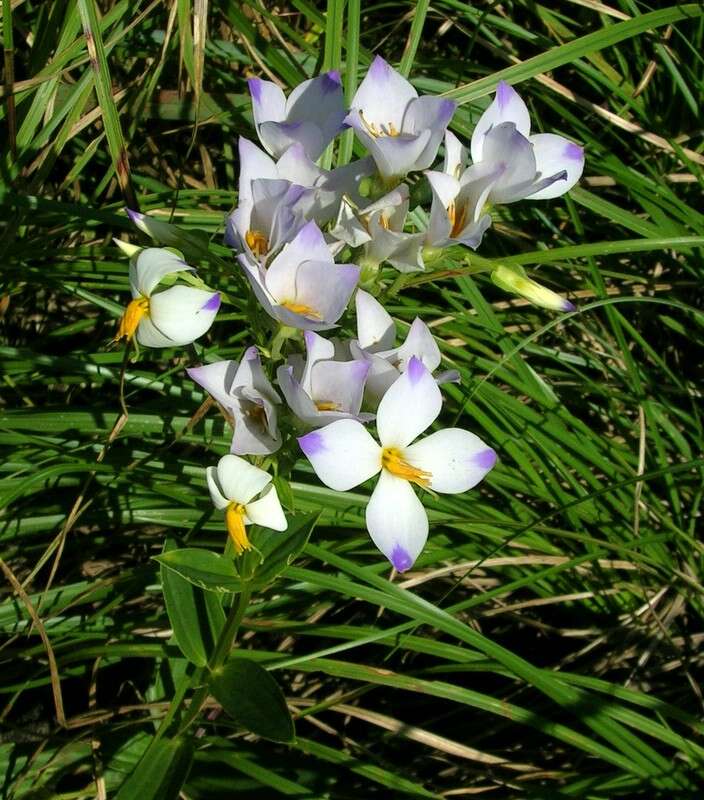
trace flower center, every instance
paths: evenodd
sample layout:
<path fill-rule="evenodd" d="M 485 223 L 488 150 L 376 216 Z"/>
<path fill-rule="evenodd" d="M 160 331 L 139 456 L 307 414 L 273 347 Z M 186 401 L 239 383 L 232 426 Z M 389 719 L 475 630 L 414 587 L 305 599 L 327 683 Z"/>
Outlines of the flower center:
<path fill-rule="evenodd" d="M 119 323 L 118 330 L 113 340 L 114 344 L 118 342 L 125 337 L 128 342 L 132 339 L 141 320 L 149 311 L 149 298 L 141 296 L 132 300 L 128 305 Z"/>
<path fill-rule="evenodd" d="M 245 239 L 247 244 L 256 257 L 260 257 L 266 254 L 269 249 L 269 244 L 267 238 L 263 232 L 249 229 L 246 234 Z"/>
<path fill-rule="evenodd" d="M 381 459 L 383 467 L 392 474 L 396 476 L 417 484 L 422 487 L 429 487 L 432 474 L 419 469 L 411 465 L 403 459 L 401 453 L 397 448 L 388 447 L 383 449 Z"/>
<path fill-rule="evenodd" d="M 225 511 L 225 519 L 228 533 L 233 542 L 237 555 L 241 555 L 244 551 L 252 549 L 246 533 L 244 521 L 244 506 L 233 501 L 227 507 Z"/>
<path fill-rule="evenodd" d="M 311 318 L 320 320 L 322 319 L 321 315 L 309 306 L 293 301 L 288 301 L 288 300 L 281 303 L 280 305 L 286 308 L 292 312 L 298 314 Z"/>
<path fill-rule="evenodd" d="M 400 131 L 395 126 L 393 122 L 377 125 L 376 123 L 367 121 L 362 110 L 359 113 L 362 121 L 367 130 L 374 138 L 378 138 L 384 136 L 396 137 L 400 135 Z"/>
<path fill-rule="evenodd" d="M 319 402 L 315 402 L 316 407 L 318 411 L 336 411 L 340 409 L 340 404 L 330 401 L 321 401 Z"/>
<path fill-rule="evenodd" d="M 253 403 L 242 404 L 247 406 L 246 407 L 245 413 L 252 423 L 262 429 L 266 429 L 268 420 L 267 421 L 265 406 Z"/>
<path fill-rule="evenodd" d="M 465 227 L 467 212 L 467 208 L 466 204 L 461 207 L 458 215 L 455 201 L 450 203 L 447 209 L 448 217 L 452 226 L 450 236 L 454 238 L 460 234 Z"/>

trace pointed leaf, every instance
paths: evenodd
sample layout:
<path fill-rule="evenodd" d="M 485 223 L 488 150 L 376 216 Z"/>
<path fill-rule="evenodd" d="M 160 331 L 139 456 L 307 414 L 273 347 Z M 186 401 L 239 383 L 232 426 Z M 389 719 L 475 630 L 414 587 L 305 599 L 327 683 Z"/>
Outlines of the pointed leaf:
<path fill-rule="evenodd" d="M 257 663 L 241 658 L 235 658 L 219 670 L 213 672 L 210 683 L 211 692 L 229 716 L 246 729 L 263 738 L 278 742 L 292 742 L 295 736 L 294 725 L 283 694 L 273 677 Z"/>
<path fill-rule="evenodd" d="M 170 800 L 178 798 L 191 766 L 193 755 L 193 741 L 189 738 L 178 737 L 172 739 L 164 738 L 154 739 L 144 753 L 135 769 L 124 782 L 114 800 Z"/>
<path fill-rule="evenodd" d="M 232 559 L 203 548 L 182 548 L 154 557 L 163 567 L 177 574 L 182 578 L 194 585 L 210 592 L 231 592 L 236 593 L 241 591 L 242 583 Z"/>

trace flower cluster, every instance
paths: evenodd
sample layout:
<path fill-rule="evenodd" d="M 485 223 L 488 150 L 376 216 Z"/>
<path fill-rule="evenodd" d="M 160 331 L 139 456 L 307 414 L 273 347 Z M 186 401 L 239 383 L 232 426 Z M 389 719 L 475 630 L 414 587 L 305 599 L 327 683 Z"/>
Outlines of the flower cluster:
<path fill-rule="evenodd" d="M 493 205 L 558 197 L 574 185 L 581 175 L 584 159 L 581 147 L 555 134 L 532 134 L 528 108 L 514 89 L 500 82 L 494 99 L 478 121 L 467 148 L 448 130 L 456 105 L 443 97 L 420 96 L 410 83 L 378 56 L 346 108 L 339 74 L 333 71 L 298 85 L 287 98 L 276 84 L 253 77 L 249 82 L 255 127 L 261 147 L 241 136 L 238 204 L 226 220 L 225 238 L 274 332 L 274 340 L 248 347 L 241 361 L 216 361 L 187 369 L 188 375 L 212 397 L 234 428 L 230 454 L 206 472 L 213 504 L 224 512 L 226 526 L 238 555 L 251 547 L 244 527 L 251 522 L 284 531 L 287 523 L 269 474 L 242 457 L 265 458 L 286 448 L 303 451 L 319 479 L 333 490 L 346 491 L 378 475 L 365 515 L 371 538 L 398 571 L 409 570 L 425 545 L 429 521 L 414 486 L 422 492 L 462 493 L 476 485 L 495 464 L 496 453 L 472 432 L 457 428 L 443 429 L 417 440 L 437 419 L 442 405 L 441 383 L 460 380 L 454 371 L 438 372 L 443 358 L 429 327 L 417 317 L 399 344 L 393 319 L 374 295 L 381 291 L 380 267 L 386 264 L 401 272 L 420 271 L 446 247 L 462 245 L 476 250 L 491 225 Z M 116 340 L 135 337 L 142 346 L 161 347 L 188 344 L 209 330 L 221 297 L 206 287 L 177 251 L 157 248 L 133 249 L 130 277 L 133 298 L 122 319 Z M 497 266 L 494 282 L 550 308 L 570 310 L 572 305 L 516 270 Z M 319 164 L 339 133 L 350 127 L 368 154 L 359 160 L 328 170 Z M 130 211 L 133 222 L 161 244 L 177 248 L 188 242 L 175 227 Z M 410 226 L 411 187 L 426 178 L 432 199 L 423 231 Z M 354 296 L 356 337 L 348 340 L 320 335 L 338 326 Z M 444 144 L 442 168 L 432 168 Z M 159 283 L 186 281 L 155 292 Z M 378 443 L 368 430 L 375 425 Z"/>

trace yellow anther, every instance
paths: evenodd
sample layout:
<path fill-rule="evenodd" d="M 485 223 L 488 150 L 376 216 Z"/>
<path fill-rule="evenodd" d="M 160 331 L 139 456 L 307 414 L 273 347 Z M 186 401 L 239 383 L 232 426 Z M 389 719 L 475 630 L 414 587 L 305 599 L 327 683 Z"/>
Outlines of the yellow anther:
<path fill-rule="evenodd" d="M 315 319 L 322 319 L 321 315 L 309 306 L 293 301 L 283 301 L 280 305 L 292 312 L 298 314 Z"/>
<path fill-rule="evenodd" d="M 132 300 L 128 305 L 119 323 L 118 330 L 113 340 L 115 344 L 125 337 L 129 342 L 133 337 L 141 319 L 149 312 L 149 298 L 141 296 Z"/>
<path fill-rule="evenodd" d="M 382 455 L 382 467 L 394 475 L 414 483 L 422 487 L 429 487 L 432 474 L 424 471 L 412 466 L 402 458 L 399 450 L 391 447 L 383 448 Z"/>
<path fill-rule="evenodd" d="M 400 131 L 396 127 L 393 122 L 388 122 L 385 126 L 384 124 L 378 125 L 376 123 L 367 121 L 364 115 L 364 112 L 360 110 L 359 114 L 362 121 L 367 130 L 374 138 L 378 138 L 384 136 L 396 137 L 400 135 Z"/>
<path fill-rule="evenodd" d="M 241 555 L 244 551 L 252 549 L 246 533 L 244 521 L 244 505 L 232 502 L 227 507 L 225 513 L 225 519 L 228 533 L 233 542 L 237 555 Z"/>
<path fill-rule="evenodd" d="M 390 228 L 390 220 L 388 216 L 382 213 L 380 216 L 379 220 L 381 227 L 385 229 L 385 230 L 389 230 Z"/>
<path fill-rule="evenodd" d="M 467 212 L 467 206 L 463 205 L 460 209 L 459 215 L 457 212 L 456 204 L 453 200 L 447 208 L 448 217 L 452 226 L 450 236 L 455 237 L 459 235 L 465 227 Z"/>
<path fill-rule="evenodd" d="M 318 411 L 336 411 L 340 409 L 340 404 L 330 401 L 322 401 L 320 402 L 316 402 L 315 404 Z"/>
<path fill-rule="evenodd" d="M 269 249 L 269 244 L 267 239 L 263 232 L 249 229 L 246 234 L 245 239 L 247 244 L 256 257 L 260 257 L 266 254 Z"/>

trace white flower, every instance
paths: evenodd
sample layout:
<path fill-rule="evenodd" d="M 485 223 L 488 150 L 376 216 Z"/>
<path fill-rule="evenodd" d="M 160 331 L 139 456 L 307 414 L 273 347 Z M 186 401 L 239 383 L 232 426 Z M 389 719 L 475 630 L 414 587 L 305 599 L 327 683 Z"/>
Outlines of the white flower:
<path fill-rule="evenodd" d="M 130 262 L 129 281 L 133 299 L 127 307 L 120 322 L 114 342 L 125 338 L 129 341 L 135 336 L 140 345 L 150 347 L 165 347 L 190 344 L 209 330 L 220 306 L 220 294 L 182 285 L 176 285 L 157 293 L 153 292 L 166 275 L 184 271 L 195 271 L 172 251 L 158 248 L 147 248 L 140 251 Z"/>
<path fill-rule="evenodd" d="M 429 528 L 427 515 L 411 484 L 437 492 L 452 494 L 464 492 L 476 485 L 494 465 L 497 454 L 474 434 L 458 428 L 440 430 L 413 444 L 414 440 L 432 424 L 440 412 L 442 400 L 437 384 L 420 360 L 412 357 L 407 369 L 384 395 L 377 413 L 377 428 L 380 446 L 360 422 L 353 420 L 340 420 L 300 438 L 299 443 L 321 481 L 334 490 L 347 491 L 378 474 L 379 478 L 366 510 L 366 525 L 374 543 L 400 573 L 410 568 L 424 547 Z"/>
<path fill-rule="evenodd" d="M 206 471 L 207 482 L 212 501 L 218 510 L 224 510 L 226 526 L 238 555 L 252 548 L 246 533 L 245 526 L 252 523 L 279 531 L 286 531 L 287 523 L 275 487 L 270 485 L 272 478 L 268 473 L 248 463 L 245 459 L 230 454 L 222 457 L 216 467 L 209 467 Z M 253 500 L 259 494 L 259 499 Z"/>

